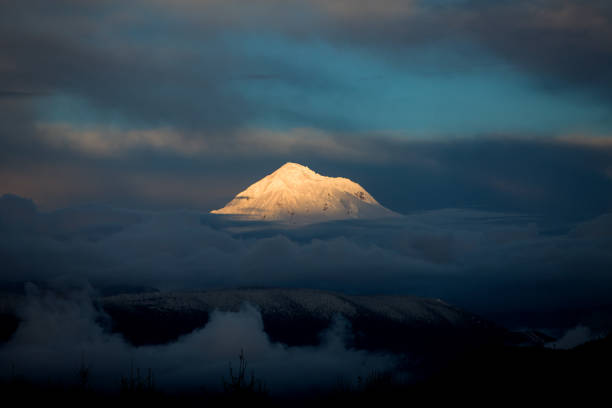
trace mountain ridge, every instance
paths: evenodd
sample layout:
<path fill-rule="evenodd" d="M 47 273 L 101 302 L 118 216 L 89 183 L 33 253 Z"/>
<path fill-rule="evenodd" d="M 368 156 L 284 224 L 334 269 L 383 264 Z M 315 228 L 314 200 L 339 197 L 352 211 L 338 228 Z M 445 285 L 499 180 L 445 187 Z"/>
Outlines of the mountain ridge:
<path fill-rule="evenodd" d="M 515 339 L 508 331 L 478 316 L 437 299 L 412 296 L 388 295 L 353 295 L 314 289 L 284 288 L 245 288 L 241 289 L 222 289 L 184 292 L 165 292 L 117 295 L 99 299 L 100 303 L 113 322 L 113 330 L 120 333 L 133 344 L 163 344 L 206 325 L 212 311 L 238 312 L 245 303 L 257 308 L 262 317 L 264 329 L 272 341 L 279 342 L 292 346 L 319 345 L 321 332 L 329 328 L 336 317 L 341 317 L 349 323 L 353 338 L 350 346 L 360 349 L 414 352 L 437 355 L 443 350 L 459 349 L 485 344 L 501 344 Z"/>

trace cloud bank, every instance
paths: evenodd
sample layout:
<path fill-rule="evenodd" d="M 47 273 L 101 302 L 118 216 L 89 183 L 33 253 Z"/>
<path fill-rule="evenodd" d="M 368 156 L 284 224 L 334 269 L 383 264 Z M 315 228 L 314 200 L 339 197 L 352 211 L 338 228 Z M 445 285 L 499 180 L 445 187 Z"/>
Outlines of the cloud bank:
<path fill-rule="evenodd" d="M 156 287 L 163 290 L 232 287 L 305 287 L 364 294 L 391 293 L 441 298 L 474 312 L 486 314 L 527 310 L 549 310 L 585 307 L 607 303 L 612 285 L 609 268 L 612 263 L 612 242 L 608 234 L 610 215 L 602 216 L 585 223 L 546 225 L 541 219 L 510 214 L 459 210 L 445 210 L 416 213 L 394 221 L 334 222 L 291 230 L 275 224 L 244 224 L 213 215 L 190 212 L 151 212 L 120 210 L 107 207 L 86 207 L 41 214 L 30 201 L 6 196 L 2 199 L 0 250 L 3 261 L 3 281 L 49 281 L 66 278 L 90 281 L 94 286 L 127 285 Z"/>

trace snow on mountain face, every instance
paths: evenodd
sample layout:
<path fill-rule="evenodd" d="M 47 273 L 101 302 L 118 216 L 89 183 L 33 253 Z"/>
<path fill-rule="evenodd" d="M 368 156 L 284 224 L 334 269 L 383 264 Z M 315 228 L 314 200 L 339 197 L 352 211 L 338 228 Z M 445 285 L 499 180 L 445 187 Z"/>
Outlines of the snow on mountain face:
<path fill-rule="evenodd" d="M 367 219 L 393 217 L 399 215 L 382 206 L 360 185 L 346 178 L 338 177 L 327 177 L 316 173 L 307 167 L 294 163 L 286 163 L 276 171 L 253 184 L 238 195 L 224 207 L 211 213 L 237 216 L 244 219 L 252 220 L 281 221 L 296 224 L 305 224 L 330 220 L 351 219 Z"/>

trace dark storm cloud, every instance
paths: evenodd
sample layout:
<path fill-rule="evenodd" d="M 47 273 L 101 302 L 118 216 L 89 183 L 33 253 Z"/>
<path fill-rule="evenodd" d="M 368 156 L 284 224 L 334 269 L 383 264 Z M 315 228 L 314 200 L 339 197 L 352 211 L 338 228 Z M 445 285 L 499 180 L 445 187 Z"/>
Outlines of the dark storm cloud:
<path fill-rule="evenodd" d="M 549 1 L 516 1 L 488 2 L 477 0 L 467 4 L 475 10 L 468 26 L 469 31 L 491 49 L 532 72 L 537 79 L 545 85 L 562 87 L 568 85 L 585 86 L 608 99 L 612 98 L 612 76 L 609 68 L 612 64 L 612 4 L 604 0 L 579 1 L 575 0 Z"/>
<path fill-rule="evenodd" d="M 70 98 L 88 112 L 88 119 L 101 122 L 117 121 L 137 126 L 163 124 L 187 128 L 226 129 L 240 126 L 258 112 L 261 102 L 254 104 L 234 89 L 233 80 L 275 71 L 277 77 L 289 81 L 304 81 L 314 87 L 319 80 L 300 70 L 299 65 L 262 57 L 254 58 L 231 50 L 220 37 L 223 27 L 211 21 L 190 20 L 187 15 L 174 14 L 165 9 L 171 4 L 103 2 L 56 1 L 53 7 L 42 1 L 3 2 L 0 17 L 0 87 L 8 95 L 16 95 L 23 89 L 42 95 Z M 33 103 L 19 107 L 39 120 L 40 106 Z M 23 137 L 28 135 L 13 135 L 6 130 L 1 138 Z M 81 121 L 80 112 L 74 117 L 63 118 L 68 121 Z M 55 105 L 65 102 L 53 101 Z"/>
<path fill-rule="evenodd" d="M 9 99 L 18 98 L 25 98 L 42 96 L 46 95 L 46 94 L 39 92 L 20 91 L 16 91 L 0 90 L 0 99 L 3 98 Z"/>
<path fill-rule="evenodd" d="M 270 32 L 298 38 L 320 38 L 326 41 L 355 43 L 407 66 L 414 65 L 412 53 L 405 61 L 406 49 L 423 45 L 435 47 L 438 41 L 474 42 L 522 67 L 540 83 L 549 86 L 580 85 L 608 98 L 612 87 L 609 67 L 612 62 L 611 6 L 605 1 L 593 0 L 533 1 L 382 1 L 373 6 L 370 2 L 282 2 L 267 0 L 248 5 L 238 1 L 210 1 L 146 2 L 140 3 L 59 1 L 52 8 L 46 2 L 30 0 L 18 3 L 2 1 L 0 40 L 0 89 L 10 94 L 26 92 L 68 95 L 89 106 L 100 119 L 123 118 L 137 124 L 170 124 L 181 127 L 212 128 L 236 127 L 257 116 L 268 102 L 248 100 L 230 84 L 235 78 L 272 79 L 300 83 L 304 88 L 340 86 L 327 80 L 323 72 L 305 72 L 297 61 L 281 60 L 275 57 L 251 56 L 230 47 L 220 36 L 232 32 Z M 468 70 L 479 58 L 468 55 L 446 68 L 452 71 Z"/>
<path fill-rule="evenodd" d="M 610 168 L 612 161 L 612 150 L 606 146 L 592 146 L 581 144 L 580 140 L 534 139 L 490 138 L 483 137 L 460 140 L 433 142 L 413 142 L 395 146 L 394 163 L 374 174 L 384 180 L 395 180 L 387 185 L 378 187 L 370 179 L 365 168 L 355 170 L 355 178 L 367 184 L 372 183 L 374 196 L 390 205 L 394 201 L 405 203 L 404 212 L 411 210 L 446 207 L 497 209 L 542 214 L 563 219 L 593 217 L 612 208 Z M 410 160 L 411 156 L 421 160 Z M 406 160 L 400 159 L 403 153 Z"/>
<path fill-rule="evenodd" d="M 146 44 L 131 45 L 102 38 L 89 38 L 100 30 L 110 30 L 109 26 L 92 21 L 90 26 L 83 27 L 79 30 L 64 32 L 55 26 L 43 28 L 41 33 L 22 27 L 3 26 L 1 43 L 4 59 L 11 61 L 14 66 L 3 73 L 2 87 L 21 87 L 42 89 L 49 93 L 80 98 L 82 104 L 87 104 L 103 118 L 107 115 L 123 116 L 136 123 L 180 123 L 186 126 L 227 126 L 228 122 L 240 123 L 249 113 L 241 101 L 241 97 L 216 85 L 216 74 L 224 71 L 226 65 L 236 64 L 220 49 L 209 44 L 202 45 L 208 48 L 206 56 L 172 49 L 162 50 Z M 188 67 L 198 64 L 199 70 L 195 73 Z M 58 26 L 66 22 L 59 21 Z"/>
<path fill-rule="evenodd" d="M 428 46 L 435 47 L 438 43 L 450 42 L 465 57 L 457 58 L 451 65 L 437 66 L 438 70 L 449 73 L 472 69 L 482 63 L 482 56 L 469 47 L 465 47 L 465 43 L 473 43 L 521 68 L 540 86 L 549 89 L 575 86 L 586 89 L 609 100 L 612 96 L 612 79 L 610 67 L 612 63 L 612 7 L 607 0 L 517 0 L 490 1 L 486 0 L 434 1 L 424 0 L 409 2 L 403 12 L 395 12 L 391 6 L 394 2 L 376 2 L 381 10 L 388 9 L 389 13 L 373 13 L 364 18 L 357 19 L 341 14 L 332 15 L 335 20 L 333 25 L 326 27 L 331 38 L 340 41 L 347 41 L 368 46 L 376 52 L 381 52 L 400 64 L 409 65 L 414 63 L 413 56 L 403 57 L 411 47 Z"/>

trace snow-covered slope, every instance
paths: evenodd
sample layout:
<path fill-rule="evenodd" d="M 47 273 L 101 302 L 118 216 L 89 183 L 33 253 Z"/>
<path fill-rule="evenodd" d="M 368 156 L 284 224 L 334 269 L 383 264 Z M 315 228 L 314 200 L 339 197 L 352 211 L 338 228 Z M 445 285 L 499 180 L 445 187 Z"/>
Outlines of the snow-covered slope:
<path fill-rule="evenodd" d="M 367 219 L 393 217 L 399 215 L 382 206 L 360 185 L 346 178 L 338 177 L 327 177 L 316 173 L 307 167 L 294 163 L 286 163 L 276 171 L 255 183 L 240 193 L 222 209 L 211 211 L 212 213 L 238 216 L 243 219 L 256 220 L 282 221 L 298 224 L 305 224 L 330 220 L 351 219 Z"/>
<path fill-rule="evenodd" d="M 241 289 L 213 290 L 198 292 L 164 292 L 113 296 L 100 299 L 100 303 L 113 321 L 114 330 L 121 333 L 134 344 L 157 344 L 173 341 L 181 335 L 206 325 L 210 315 L 214 310 L 238 312 L 245 303 L 255 306 L 261 315 L 265 331 L 272 340 L 291 345 L 310 345 L 319 344 L 321 332 L 333 326 L 335 319 L 340 318 L 347 322 L 354 336 L 352 347 L 369 349 L 384 349 L 402 352 L 432 352 L 437 354 L 454 347 L 504 341 L 508 332 L 476 316 L 452 306 L 440 300 L 408 296 L 356 296 L 311 289 L 263 289 Z"/>

